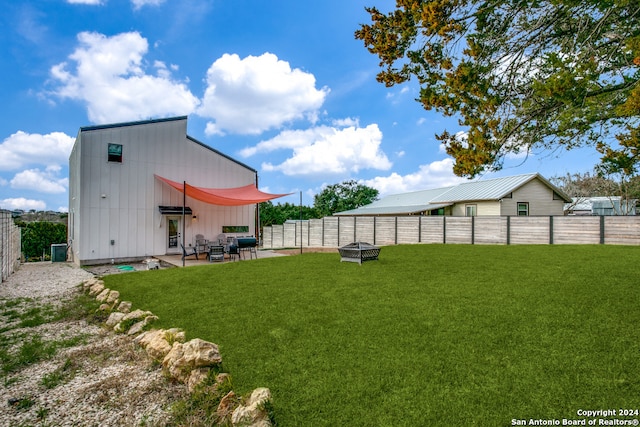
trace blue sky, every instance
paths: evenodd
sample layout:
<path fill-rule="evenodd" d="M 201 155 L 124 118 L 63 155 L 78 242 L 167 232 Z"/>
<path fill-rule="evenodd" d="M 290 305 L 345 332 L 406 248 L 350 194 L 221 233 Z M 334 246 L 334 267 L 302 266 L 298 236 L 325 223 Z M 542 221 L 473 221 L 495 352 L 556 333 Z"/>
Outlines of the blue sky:
<path fill-rule="evenodd" d="M 452 173 L 452 159 L 445 154 L 433 135 L 444 131 L 463 132 L 456 119 L 423 110 L 417 102 L 418 86 L 413 82 L 390 88 L 376 82 L 378 62 L 353 35 L 359 24 L 369 22 L 365 7 L 374 5 L 386 12 L 396 4 L 389 0 L 327 0 L 310 2 L 297 0 L 0 0 L 2 10 L 0 40 L 0 88 L 3 104 L 0 125 L 0 209 L 26 209 L 68 211 L 68 157 L 80 126 L 189 115 L 187 134 L 259 170 L 259 189 L 274 193 L 296 193 L 275 201 L 298 203 L 302 191 L 304 204 L 313 205 L 313 196 L 329 185 L 353 179 L 379 190 L 381 196 L 450 185 L 462 181 Z M 599 157 L 592 149 L 574 151 L 539 152 L 508 158 L 504 170 L 477 178 L 482 179 L 533 172 L 549 177 L 592 170 Z"/>

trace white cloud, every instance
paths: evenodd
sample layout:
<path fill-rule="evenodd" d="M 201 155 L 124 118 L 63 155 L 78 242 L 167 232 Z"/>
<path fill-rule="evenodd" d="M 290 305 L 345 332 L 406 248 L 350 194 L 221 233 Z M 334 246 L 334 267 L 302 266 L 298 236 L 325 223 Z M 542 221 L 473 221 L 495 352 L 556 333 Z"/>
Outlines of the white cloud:
<path fill-rule="evenodd" d="M 0 145 L 0 170 L 17 170 L 29 165 L 41 164 L 42 165 L 53 165 L 66 164 L 75 141 L 75 139 L 61 132 L 53 132 L 45 135 L 37 134 L 30 134 L 22 131 L 18 131 L 7 138 Z"/>
<path fill-rule="evenodd" d="M 57 166 L 52 166 L 43 171 L 39 169 L 30 169 L 17 173 L 10 182 L 11 188 L 15 189 L 36 191 L 44 193 L 49 193 L 54 194 L 65 193 L 68 186 L 68 177 L 60 178 L 61 167 Z"/>
<path fill-rule="evenodd" d="M 358 119 L 350 118 L 347 118 L 343 119 L 334 119 L 332 122 L 333 125 L 338 127 L 342 127 L 353 126 L 358 127 L 359 125 L 359 121 Z"/>
<path fill-rule="evenodd" d="M 103 0 L 67 0 L 67 3 L 72 4 L 76 4 L 95 5 L 99 5 L 103 4 Z"/>
<path fill-rule="evenodd" d="M 0 208 L 10 210 L 23 210 L 27 211 L 32 209 L 37 211 L 41 211 L 46 209 L 46 204 L 44 201 L 36 200 L 21 198 L 7 198 L 9 199 L 0 200 Z"/>
<path fill-rule="evenodd" d="M 324 88 L 319 90 L 315 88 L 316 79 L 313 75 L 298 69 L 291 69 L 289 63 L 278 59 L 276 55 L 268 53 L 258 56 L 249 56 L 243 59 L 235 54 L 225 54 L 211 65 L 207 73 L 207 88 L 205 92 L 202 105 L 198 111 L 198 115 L 216 121 L 207 127 L 207 135 L 220 134 L 224 132 L 243 134 L 259 134 L 269 129 L 277 128 L 295 120 L 306 119 L 313 123 L 317 120 L 318 111 L 330 89 Z"/>
<path fill-rule="evenodd" d="M 83 32 L 78 34 L 79 47 L 69 56 L 69 61 L 75 65 L 70 72 L 68 62 L 63 62 L 51 68 L 51 76 L 60 85 L 53 91 L 57 96 L 80 101 L 86 104 L 89 118 L 93 123 L 108 123 L 144 119 L 151 117 L 188 114 L 194 111 L 200 102 L 183 83 L 173 80 L 169 70 L 162 62 L 156 62 L 157 76 L 145 74 L 143 56 L 148 52 L 148 41 L 136 32 L 123 33 L 110 37 L 94 32 Z"/>
<path fill-rule="evenodd" d="M 164 3 L 165 0 L 131 0 L 132 3 L 134 7 L 134 9 L 138 10 L 139 9 L 146 5 L 153 6 L 157 6 L 163 3 Z"/>
<path fill-rule="evenodd" d="M 373 124 L 363 128 L 351 126 L 343 129 L 325 126 L 321 126 L 305 130 L 285 131 L 270 140 L 262 141 L 255 146 L 242 150 L 240 154 L 245 157 L 259 153 L 270 152 L 277 150 L 293 150 L 292 155 L 278 166 L 270 163 L 263 163 L 262 168 L 267 171 L 280 171 L 286 175 L 293 176 L 346 176 L 364 169 L 388 170 L 392 165 L 388 158 L 380 149 L 382 134 L 377 125 Z"/>
<path fill-rule="evenodd" d="M 362 181 L 363 184 L 378 190 L 381 196 L 389 195 L 421 190 L 451 186 L 466 181 L 464 178 L 457 177 L 453 172 L 453 161 L 450 157 L 442 160 L 433 162 L 429 164 L 420 166 L 417 172 L 402 176 L 394 172 L 390 175 L 385 177 L 378 177 L 371 179 Z"/>

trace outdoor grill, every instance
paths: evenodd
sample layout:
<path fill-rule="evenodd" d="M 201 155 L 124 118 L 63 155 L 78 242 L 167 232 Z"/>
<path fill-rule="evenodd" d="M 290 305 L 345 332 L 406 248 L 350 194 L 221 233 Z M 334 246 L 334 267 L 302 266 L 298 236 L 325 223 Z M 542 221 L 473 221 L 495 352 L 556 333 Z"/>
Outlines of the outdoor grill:
<path fill-rule="evenodd" d="M 250 252 L 250 259 L 255 253 L 257 259 L 256 245 L 257 247 L 257 239 L 254 237 L 237 237 L 234 242 L 240 252 L 244 255 L 244 252 Z"/>
<path fill-rule="evenodd" d="M 355 242 L 339 248 L 339 252 L 341 257 L 341 261 L 354 262 L 361 264 L 365 261 L 377 260 L 380 252 L 380 248 L 365 242 Z"/>

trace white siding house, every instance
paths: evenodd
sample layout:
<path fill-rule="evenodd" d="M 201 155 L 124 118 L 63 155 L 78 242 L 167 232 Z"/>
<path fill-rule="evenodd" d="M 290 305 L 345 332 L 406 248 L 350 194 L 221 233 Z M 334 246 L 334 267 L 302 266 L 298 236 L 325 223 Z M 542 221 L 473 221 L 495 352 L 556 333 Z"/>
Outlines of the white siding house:
<path fill-rule="evenodd" d="M 182 253 L 181 242 L 188 246 L 194 244 L 196 233 L 212 240 L 222 233 L 225 226 L 241 226 L 246 235 L 256 235 L 256 203 L 239 206 L 222 206 L 206 203 L 187 196 L 156 177 L 206 188 L 233 188 L 257 184 L 257 171 L 201 143 L 187 135 L 187 116 L 173 118 L 80 128 L 70 157 L 69 208 L 69 238 L 72 260 L 79 265 L 134 261 L 155 255 Z M 188 212 L 183 223 L 183 199 Z"/>
<path fill-rule="evenodd" d="M 455 186 L 414 192 L 388 196 L 365 206 L 353 210 L 335 213 L 336 216 L 384 216 L 417 215 L 476 216 L 536 216 L 563 215 L 565 203 L 572 199 L 539 174 L 534 173 L 463 183 Z"/>

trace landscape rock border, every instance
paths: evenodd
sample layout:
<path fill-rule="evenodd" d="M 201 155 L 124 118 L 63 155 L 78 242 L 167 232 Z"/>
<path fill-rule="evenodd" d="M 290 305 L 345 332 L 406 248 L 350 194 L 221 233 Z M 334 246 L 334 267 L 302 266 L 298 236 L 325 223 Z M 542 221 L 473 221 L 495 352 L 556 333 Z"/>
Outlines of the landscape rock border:
<path fill-rule="evenodd" d="M 102 303 L 98 310 L 110 313 L 104 325 L 117 333 L 135 336 L 132 341 L 142 347 L 151 359 L 161 364 L 163 372 L 167 377 L 185 385 L 189 393 L 194 393 L 212 374 L 216 374 L 215 379 L 216 387 L 230 381 L 230 374 L 220 373 L 222 361 L 218 345 L 198 338 L 185 342 L 185 332 L 178 328 L 162 329 L 149 329 L 150 325 L 159 318 L 152 313 L 138 309 L 132 311 L 132 302 L 120 301 L 120 292 L 106 288 L 102 280 L 94 277 L 83 283 L 83 290 Z M 232 390 L 221 399 L 216 412 L 222 423 L 229 423 L 235 427 L 272 427 L 268 410 L 273 400 L 269 388 L 259 388 L 243 399 L 238 399 Z"/>

